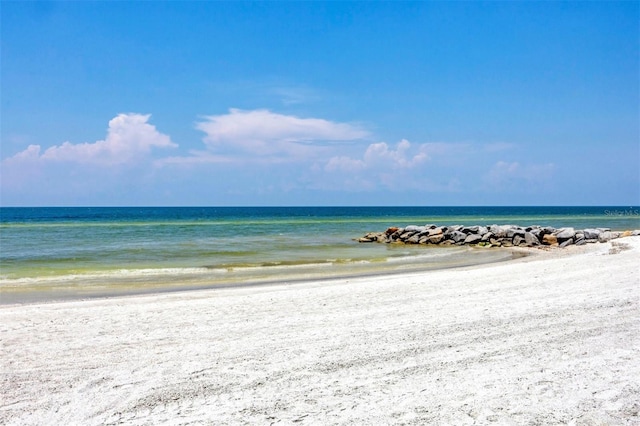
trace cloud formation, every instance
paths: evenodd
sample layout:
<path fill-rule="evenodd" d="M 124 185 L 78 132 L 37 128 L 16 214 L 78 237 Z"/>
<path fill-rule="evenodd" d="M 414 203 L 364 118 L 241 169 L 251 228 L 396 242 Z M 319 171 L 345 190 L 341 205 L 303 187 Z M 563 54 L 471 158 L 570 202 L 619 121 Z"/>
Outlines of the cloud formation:
<path fill-rule="evenodd" d="M 75 144 L 68 142 L 50 147 L 43 151 L 41 145 L 30 145 L 24 150 L 4 161 L 10 162 L 33 161 L 60 162 L 69 162 L 85 164 L 112 165 L 127 163 L 149 153 L 152 148 L 160 148 L 177 147 L 168 136 L 157 131 L 155 126 L 148 123 L 151 114 L 144 115 L 140 114 L 130 113 L 118 115 L 110 121 L 106 138 L 92 143 L 85 143 Z"/>
<path fill-rule="evenodd" d="M 409 169 L 417 166 L 423 163 L 429 159 L 427 152 L 427 144 L 419 145 L 417 149 L 412 151 L 411 143 L 403 138 L 394 149 L 384 142 L 374 143 L 369 145 L 361 159 L 356 159 L 345 156 L 336 156 L 331 158 L 325 166 L 325 171 L 330 172 L 358 172 L 367 169 L 382 169 L 386 170 L 395 169 Z"/>
<path fill-rule="evenodd" d="M 538 184 L 542 184 L 551 181 L 557 166 L 553 163 L 535 164 L 522 164 L 518 161 L 513 162 L 497 161 L 485 176 L 485 182 L 494 187 L 506 189 L 525 187 L 529 188 L 533 185 Z"/>
<path fill-rule="evenodd" d="M 368 132 L 356 125 L 344 123 L 339 123 L 317 118 L 301 118 L 291 115 L 278 114 L 265 109 L 247 111 L 236 109 L 229 109 L 229 114 L 206 116 L 204 121 L 197 123 L 196 128 L 206 133 L 204 141 L 208 149 L 217 153 L 243 153 L 256 156 L 280 156 L 303 157 L 307 156 L 316 148 L 324 143 L 359 140 L 368 136 Z"/>

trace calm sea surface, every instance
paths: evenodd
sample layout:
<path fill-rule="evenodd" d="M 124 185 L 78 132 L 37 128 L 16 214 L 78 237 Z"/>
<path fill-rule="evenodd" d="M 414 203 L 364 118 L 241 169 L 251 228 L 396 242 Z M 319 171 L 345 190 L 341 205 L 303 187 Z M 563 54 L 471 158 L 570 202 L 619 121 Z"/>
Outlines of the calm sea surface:
<path fill-rule="evenodd" d="M 576 228 L 607 227 L 617 230 L 640 229 L 640 207 L 283 207 L 247 207 L 47 208 L 0 208 L 0 303 L 184 289 L 264 282 L 280 282 L 314 278 L 448 267 L 503 260 L 511 255 L 502 250 L 481 250 L 462 247 L 436 248 L 356 243 L 355 239 L 370 231 L 382 231 L 391 226 L 435 224 L 501 224 L 571 226 Z"/>

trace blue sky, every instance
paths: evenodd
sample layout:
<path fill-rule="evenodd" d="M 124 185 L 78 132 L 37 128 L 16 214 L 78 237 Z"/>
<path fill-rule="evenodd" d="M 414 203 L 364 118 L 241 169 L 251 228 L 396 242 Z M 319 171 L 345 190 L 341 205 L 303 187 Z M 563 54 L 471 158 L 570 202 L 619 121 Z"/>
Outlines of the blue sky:
<path fill-rule="evenodd" d="M 25 2 L 1 2 L 1 205 L 640 205 L 640 14 L 638 2 Z"/>

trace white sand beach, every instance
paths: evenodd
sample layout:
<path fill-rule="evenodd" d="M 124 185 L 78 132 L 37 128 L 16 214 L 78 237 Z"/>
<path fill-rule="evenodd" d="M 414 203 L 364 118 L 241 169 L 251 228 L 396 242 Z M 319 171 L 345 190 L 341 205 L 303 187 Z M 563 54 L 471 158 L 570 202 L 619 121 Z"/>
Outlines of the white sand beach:
<path fill-rule="evenodd" d="M 640 237 L 628 237 L 607 243 L 550 250 L 531 250 L 532 256 L 507 262 L 450 270 L 290 284 L 234 288 L 0 307 L 0 425 L 186 424 L 534 424 L 621 425 L 640 424 Z"/>

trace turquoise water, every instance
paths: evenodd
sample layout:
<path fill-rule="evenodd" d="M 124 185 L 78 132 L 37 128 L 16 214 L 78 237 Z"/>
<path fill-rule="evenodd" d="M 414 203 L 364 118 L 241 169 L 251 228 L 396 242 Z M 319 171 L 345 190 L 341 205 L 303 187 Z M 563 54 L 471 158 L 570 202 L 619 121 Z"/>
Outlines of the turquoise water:
<path fill-rule="evenodd" d="M 24 300 L 91 296 L 229 285 L 241 283 L 293 281 L 303 279 L 387 272 L 402 270 L 449 267 L 485 262 L 503 260 L 506 252 L 453 247 L 448 249 L 376 244 L 359 244 L 353 240 L 370 231 L 382 231 L 391 226 L 435 224 L 506 224 L 587 227 L 609 227 L 615 230 L 640 229 L 640 207 L 285 207 L 239 208 L 228 207 L 114 208 L 0 208 L 0 302 L 7 303 Z"/>

